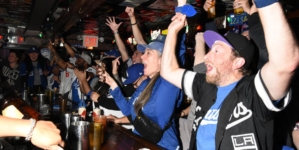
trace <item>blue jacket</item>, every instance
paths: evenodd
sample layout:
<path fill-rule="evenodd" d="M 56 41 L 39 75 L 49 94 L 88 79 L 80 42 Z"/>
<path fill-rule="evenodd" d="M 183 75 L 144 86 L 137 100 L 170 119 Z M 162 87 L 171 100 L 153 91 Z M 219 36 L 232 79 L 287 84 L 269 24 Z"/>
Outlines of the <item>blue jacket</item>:
<path fill-rule="evenodd" d="M 46 78 L 43 74 L 43 71 L 39 63 L 38 62 L 37 67 L 39 71 L 41 81 L 41 85 L 46 88 L 47 86 L 47 82 Z M 33 65 L 32 68 L 33 68 L 31 72 L 29 72 L 27 82 L 28 87 L 33 87 L 34 85 L 34 69 L 35 69 Z M 32 65 L 31 63 L 30 65 Z"/>
<path fill-rule="evenodd" d="M 142 109 L 143 113 L 150 119 L 156 123 L 163 129 L 166 124 L 168 123 L 170 118 L 171 118 L 174 111 L 180 104 L 183 98 L 183 94 L 181 90 L 170 83 L 161 77 L 159 77 L 155 84 L 149 100 Z M 125 116 L 131 115 L 133 121 L 136 116 L 134 109 L 134 104 L 135 102 L 150 80 L 151 79 L 146 79 L 148 80 L 143 81 L 141 85 L 137 88 L 135 92 L 132 96 L 130 100 L 126 100 L 121 91 L 119 87 L 111 91 L 112 96 L 120 109 Z M 165 131 L 162 138 L 157 144 L 165 148 L 173 150 L 176 149 L 179 144 L 178 136 L 176 130 L 175 124 L 172 122 L 172 126 Z M 137 134 L 139 133 L 136 130 L 133 131 Z"/>

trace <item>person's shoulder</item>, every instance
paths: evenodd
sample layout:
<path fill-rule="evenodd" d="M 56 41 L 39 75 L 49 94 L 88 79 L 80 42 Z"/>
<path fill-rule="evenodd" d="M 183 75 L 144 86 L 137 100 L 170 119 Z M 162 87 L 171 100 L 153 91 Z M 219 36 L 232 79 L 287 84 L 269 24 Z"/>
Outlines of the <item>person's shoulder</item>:
<path fill-rule="evenodd" d="M 257 76 L 259 79 L 258 75 L 259 77 L 259 74 L 253 74 L 251 75 L 245 75 L 242 79 L 241 78 L 238 82 L 235 88 L 236 88 L 237 91 L 243 90 L 248 91 L 253 94 L 252 91 L 253 93 L 254 89 L 255 87 L 256 89 L 255 82 Z M 262 83 L 262 81 L 260 80 L 257 82 Z"/>

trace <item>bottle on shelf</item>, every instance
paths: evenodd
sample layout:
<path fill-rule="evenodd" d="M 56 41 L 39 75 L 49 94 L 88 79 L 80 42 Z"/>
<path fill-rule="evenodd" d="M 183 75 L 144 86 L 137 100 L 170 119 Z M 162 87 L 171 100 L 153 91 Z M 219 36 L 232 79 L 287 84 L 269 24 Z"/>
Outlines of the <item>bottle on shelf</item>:
<path fill-rule="evenodd" d="M 29 106 L 30 104 L 28 97 L 28 92 L 27 87 L 25 82 L 24 85 L 22 94 L 22 98 Z"/>

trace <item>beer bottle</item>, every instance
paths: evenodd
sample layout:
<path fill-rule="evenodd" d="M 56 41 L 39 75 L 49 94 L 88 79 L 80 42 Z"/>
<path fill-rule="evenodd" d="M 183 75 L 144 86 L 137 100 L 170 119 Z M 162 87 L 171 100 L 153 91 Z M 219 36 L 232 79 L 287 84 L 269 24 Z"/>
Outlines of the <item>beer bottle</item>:
<path fill-rule="evenodd" d="M 24 83 L 23 91 L 22 95 L 22 99 L 28 104 L 30 104 L 28 97 L 28 93 L 26 83 Z"/>
<path fill-rule="evenodd" d="M 12 91 L 8 91 L 10 92 L 3 94 L 3 98 L 0 100 L 1 112 L 3 116 L 20 119 L 28 119 L 32 118 L 38 120 L 42 120 L 42 117 L 38 111 L 37 111 L 25 102 L 22 98 L 18 97 L 16 93 Z"/>

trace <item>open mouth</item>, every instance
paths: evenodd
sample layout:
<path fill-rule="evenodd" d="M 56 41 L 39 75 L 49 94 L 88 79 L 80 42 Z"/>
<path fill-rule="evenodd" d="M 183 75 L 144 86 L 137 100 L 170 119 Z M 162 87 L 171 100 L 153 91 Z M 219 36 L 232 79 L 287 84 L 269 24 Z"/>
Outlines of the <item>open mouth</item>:
<path fill-rule="evenodd" d="M 206 64 L 206 73 L 208 73 L 212 71 L 213 69 L 212 65 L 208 64 Z"/>

